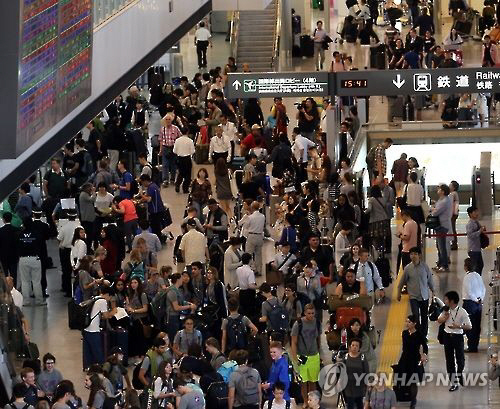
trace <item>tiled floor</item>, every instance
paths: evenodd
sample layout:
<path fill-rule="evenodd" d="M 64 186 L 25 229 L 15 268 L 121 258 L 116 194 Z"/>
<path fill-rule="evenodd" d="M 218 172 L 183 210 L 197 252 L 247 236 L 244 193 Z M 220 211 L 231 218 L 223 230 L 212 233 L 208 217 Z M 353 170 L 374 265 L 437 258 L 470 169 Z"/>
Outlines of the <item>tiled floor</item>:
<path fill-rule="evenodd" d="M 58 290 L 60 286 L 60 272 L 57 268 L 49 271 L 49 291 L 48 308 L 25 308 L 24 312 L 32 327 L 32 340 L 37 342 L 42 354 L 48 351 L 54 353 L 57 358 L 57 366 L 62 372 L 64 376 L 74 381 L 78 393 L 86 400 L 88 395 L 83 386 L 84 375 L 81 371 L 81 338 L 79 332 L 67 330 L 67 301 Z M 452 394 L 443 386 L 427 385 L 421 388 L 419 395 L 419 408 L 487 408 L 486 387 L 463 388 Z M 465 247 L 465 239 L 459 238 L 459 251 L 452 253 L 451 273 L 434 274 L 437 285 L 437 295 L 442 297 L 444 292 L 451 289 L 461 289 L 461 283 L 464 274 L 462 268 L 463 260 L 466 256 Z M 161 191 L 165 202 L 169 204 L 174 222 L 172 228 L 173 235 L 177 235 L 180 231 L 178 223 L 184 210 L 187 196 L 175 193 L 174 188 L 170 187 Z M 213 41 L 214 46 L 208 52 L 209 66 L 224 65 L 229 53 L 229 45 L 224 40 L 224 35 L 215 35 Z M 196 55 L 191 35 L 182 40 L 185 74 L 191 78 L 197 70 Z M 466 371 L 484 371 L 486 367 L 486 325 L 483 325 L 483 336 L 479 354 L 466 356 Z M 430 360 L 427 370 L 433 373 L 444 371 L 444 359 L 443 348 L 434 341 L 430 341 Z M 388 314 L 392 303 L 397 301 L 391 300 L 385 304 L 375 307 L 373 317 L 376 327 L 382 330 L 382 342 Z M 499 243 L 497 238 L 485 252 L 485 266 L 484 282 L 488 284 L 490 275 L 489 270 L 493 267 L 494 249 Z M 159 265 L 172 265 L 172 253 L 173 243 L 169 242 L 159 255 Z M 436 253 L 433 243 L 427 242 L 427 263 L 432 266 L 436 260 Z M 296 60 L 295 70 L 309 70 L 313 68 L 311 60 Z M 266 261 L 271 258 L 274 250 L 273 243 L 267 242 L 264 255 Z M 458 230 L 463 232 L 467 217 L 465 212 L 461 212 L 458 222 Z M 323 337 L 322 359 L 330 363 L 331 355 L 327 348 Z M 492 221 L 484 221 L 488 227 L 494 227 L 497 231 L 500 218 L 498 212 Z M 56 266 L 58 266 L 57 247 L 56 242 L 51 242 L 50 247 Z M 429 339 L 436 340 L 437 325 L 431 324 Z M 471 59 L 478 56 L 477 46 L 470 45 Z M 384 117 L 379 104 L 374 110 L 374 115 Z M 334 398 L 325 402 L 327 408 L 334 407 Z M 262 104 L 264 111 L 268 109 L 270 102 L 265 99 Z M 398 324 L 397 332 L 403 329 L 403 321 Z M 212 166 L 206 166 L 209 170 L 213 181 Z M 287 104 L 291 111 L 293 101 L 289 100 Z M 484 311 L 488 310 L 489 305 L 486 299 Z M 398 407 L 404 407 L 408 404 L 398 404 Z M 393 347 L 399 350 L 400 344 Z M 486 323 L 486 315 L 482 322 Z"/>

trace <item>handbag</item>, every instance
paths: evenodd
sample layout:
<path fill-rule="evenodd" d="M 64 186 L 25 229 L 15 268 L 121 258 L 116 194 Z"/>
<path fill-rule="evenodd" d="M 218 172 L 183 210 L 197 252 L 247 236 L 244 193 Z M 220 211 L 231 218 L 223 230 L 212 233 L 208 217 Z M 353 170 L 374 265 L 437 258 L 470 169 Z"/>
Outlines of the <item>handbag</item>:
<path fill-rule="evenodd" d="M 445 335 L 445 323 L 443 323 L 439 325 L 437 337 L 438 342 L 442 345 L 444 345 Z"/>
<path fill-rule="evenodd" d="M 480 239 L 480 243 L 481 249 L 484 249 L 488 247 L 490 243 L 489 237 L 485 234 L 486 233 L 481 232 L 479 238 Z"/>
<path fill-rule="evenodd" d="M 434 230 L 442 225 L 440 225 L 439 217 L 437 216 L 432 215 L 428 215 L 425 222 L 425 226 L 430 229 Z"/>

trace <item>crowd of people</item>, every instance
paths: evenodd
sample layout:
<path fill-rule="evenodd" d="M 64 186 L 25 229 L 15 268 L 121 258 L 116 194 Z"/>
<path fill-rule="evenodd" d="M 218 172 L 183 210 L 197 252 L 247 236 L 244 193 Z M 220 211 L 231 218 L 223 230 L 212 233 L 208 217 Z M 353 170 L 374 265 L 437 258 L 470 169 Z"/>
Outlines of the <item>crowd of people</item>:
<path fill-rule="evenodd" d="M 117 405 L 129 408 L 193 409 L 324 408 L 318 382 L 324 358 L 321 354 L 321 334 L 339 330 L 340 311 L 324 319 L 331 299 L 367 298 L 371 303 L 384 302 L 386 289 L 399 273 L 398 302 L 407 293 L 411 312 L 402 335 L 402 354 L 394 372 L 421 375 L 427 359 L 429 308 L 435 304 L 434 274 L 450 272 L 450 252 L 457 249 L 456 226 L 459 210 L 458 182 L 438 186 L 436 203 L 428 207 L 424 174 L 416 158 L 404 154 L 389 168 L 385 153 L 394 143 L 389 137 L 368 151 L 366 158 L 370 184 L 366 201 L 350 160 L 347 146 L 356 136 L 360 126 L 355 99 L 347 102 L 341 126 L 341 152 L 338 164 L 327 155 L 321 117 L 331 102 L 326 98 L 321 108 L 312 97 L 298 103 L 294 127 L 281 98 L 276 98 L 266 118 L 257 99 L 228 101 L 223 94 L 227 74 L 238 70 L 232 57 L 227 65 L 169 84 L 151 90 L 151 100 L 145 101 L 138 86 L 130 86 L 126 100 L 119 96 L 88 127 L 88 139 L 78 135 L 53 158 L 38 187 L 35 175 L 4 202 L 0 232 L 0 259 L 16 308 L 47 306 L 46 271 L 54 265 L 47 249 L 47 240 L 58 239 L 62 291 L 84 315 L 82 366 L 89 395 L 86 403 L 76 396 L 74 385 L 54 368 L 56 360 L 51 353 L 44 354 L 41 368 L 36 359 L 26 361 L 13 391 L 12 409 L 40 409 L 44 407 L 109 409 Z M 464 368 L 464 334 L 471 353 L 478 351 L 484 285 L 482 280 L 484 235 L 477 208 L 468 207 L 466 276 L 459 296 L 456 290 L 447 291 L 435 320 L 441 325 L 450 391 L 458 390 Z M 342 329 L 341 346 L 346 350 L 335 356 L 346 364 L 348 382 L 343 394 L 347 408 L 392 408 L 399 396 L 383 382 L 369 388 L 356 384 L 357 376 L 376 372 L 377 361 L 369 310 L 350 318 Z M 432 270 L 421 256 L 425 228 L 435 231 L 438 263 Z M 173 221 L 165 197 L 171 183 L 186 205 L 182 219 Z M 172 262 L 161 266 L 158 259 L 168 239 L 175 240 Z M 206 66 L 207 33 L 199 32 L 200 67 Z M 397 266 L 389 265 L 395 239 L 399 246 Z M 417 384 L 410 385 L 411 408 L 417 404 Z M 403 222 L 394 239 L 391 224 L 399 216 Z M 175 222 L 183 232 L 176 238 L 168 229 Z M 492 357 L 491 377 L 498 376 L 497 362 Z M 275 253 L 267 259 L 265 248 L 271 246 L 274 239 Z M 420 41 L 414 29 L 410 30 L 410 44 Z M 29 341 L 29 329 L 23 320 L 24 341 Z M 338 53 L 331 66 L 343 66 Z M 193 160 L 202 166 L 193 173 Z M 364 28 L 370 27 L 369 9 Z"/>

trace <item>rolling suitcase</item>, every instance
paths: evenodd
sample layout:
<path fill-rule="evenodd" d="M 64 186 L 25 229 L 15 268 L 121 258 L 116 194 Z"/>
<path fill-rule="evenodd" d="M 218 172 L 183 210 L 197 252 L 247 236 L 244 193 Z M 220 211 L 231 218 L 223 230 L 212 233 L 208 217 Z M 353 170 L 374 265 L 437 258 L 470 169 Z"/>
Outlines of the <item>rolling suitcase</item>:
<path fill-rule="evenodd" d="M 308 35 L 304 35 L 300 37 L 300 46 L 302 57 L 305 57 L 310 58 L 314 56 L 314 42 L 312 38 Z"/>
<path fill-rule="evenodd" d="M 337 329 L 348 328 L 350 321 L 354 318 L 358 318 L 363 326 L 366 322 L 366 313 L 362 308 L 358 307 L 341 307 L 336 310 L 336 323 Z"/>

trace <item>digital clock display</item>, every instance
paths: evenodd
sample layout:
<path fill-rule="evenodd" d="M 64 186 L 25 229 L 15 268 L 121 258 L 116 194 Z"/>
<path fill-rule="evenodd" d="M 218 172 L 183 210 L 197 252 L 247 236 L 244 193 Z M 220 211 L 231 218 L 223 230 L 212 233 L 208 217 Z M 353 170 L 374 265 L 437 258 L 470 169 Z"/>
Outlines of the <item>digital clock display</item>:
<path fill-rule="evenodd" d="M 341 88 L 367 88 L 367 80 L 363 79 L 349 79 L 345 80 L 341 80 Z"/>

